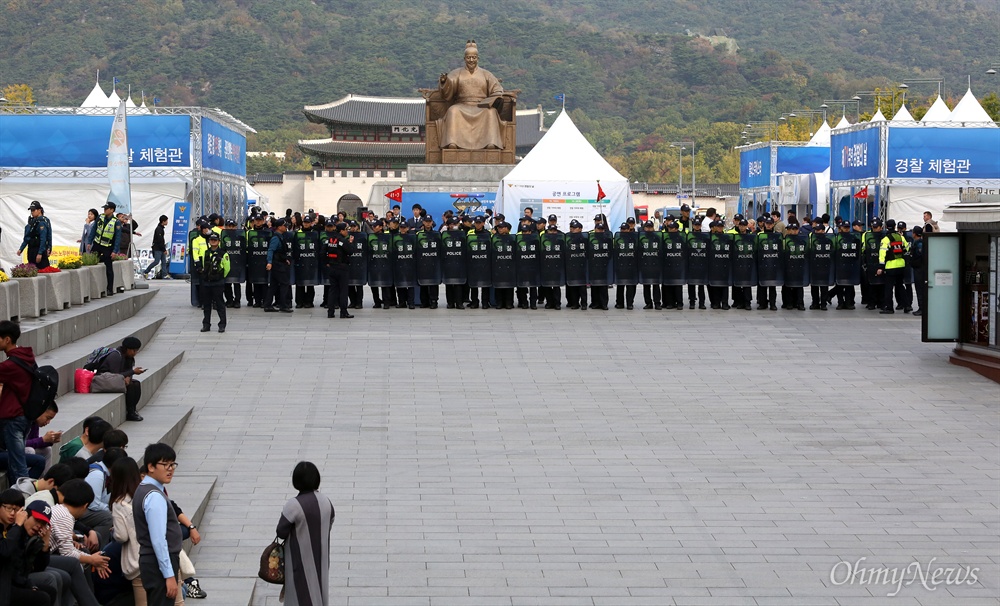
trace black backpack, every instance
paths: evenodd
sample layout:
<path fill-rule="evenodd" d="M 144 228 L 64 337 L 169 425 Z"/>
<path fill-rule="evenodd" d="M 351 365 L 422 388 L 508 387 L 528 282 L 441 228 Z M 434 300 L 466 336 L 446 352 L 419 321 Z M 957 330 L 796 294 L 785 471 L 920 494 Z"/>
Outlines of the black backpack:
<path fill-rule="evenodd" d="M 30 365 L 15 357 L 7 358 L 30 374 L 32 381 L 27 398 L 22 404 L 24 416 L 33 421 L 45 411 L 49 403 L 55 402 L 59 384 L 59 373 L 54 367 L 48 365 L 39 367 L 35 364 Z"/>

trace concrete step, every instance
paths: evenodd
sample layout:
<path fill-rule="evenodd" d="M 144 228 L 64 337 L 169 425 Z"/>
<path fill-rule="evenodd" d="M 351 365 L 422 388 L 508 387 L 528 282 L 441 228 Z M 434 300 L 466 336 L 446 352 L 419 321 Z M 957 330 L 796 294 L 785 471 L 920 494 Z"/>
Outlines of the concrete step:
<path fill-rule="evenodd" d="M 31 346 L 37 356 L 99 332 L 136 315 L 156 294 L 156 290 L 133 290 L 111 297 L 95 301 L 35 319 L 25 319 L 20 323 L 22 334 L 18 344 L 22 346 Z"/>
<path fill-rule="evenodd" d="M 179 456 L 179 472 L 168 487 L 169 495 L 181 508 L 184 512 L 196 525 L 201 526 L 204 515 L 217 482 L 217 475 L 199 474 L 190 475 L 183 472 L 184 462 Z M 197 548 L 188 540 L 184 545 L 189 555 Z M 204 544 L 206 532 L 204 528 L 199 528 Z M 221 540 L 223 537 L 217 535 L 216 540 Z"/>
<path fill-rule="evenodd" d="M 142 409 L 142 415 L 145 419 L 141 422 L 125 422 L 118 427 L 128 434 L 129 442 L 129 453 L 142 467 L 143 463 L 143 453 L 147 445 L 160 442 L 173 446 L 184 428 L 193 410 L 193 405 L 153 404 Z"/>
<path fill-rule="evenodd" d="M 41 355 L 36 355 L 36 360 L 39 365 L 52 365 L 60 373 L 59 396 L 73 392 L 74 388 L 74 372 L 85 364 L 92 351 L 100 347 L 118 347 L 123 339 L 129 336 L 136 336 L 143 345 L 144 350 L 151 341 L 166 316 L 155 317 L 141 314 L 138 316 L 127 319 L 95 334 L 84 337 L 72 343 Z M 140 350 L 140 359 L 145 357 L 143 350 Z"/>
<path fill-rule="evenodd" d="M 87 394 L 68 393 L 57 400 L 60 411 L 51 424 L 51 429 L 63 429 L 65 440 L 69 440 L 81 434 L 83 421 L 90 416 L 100 416 L 116 427 L 122 424 L 125 418 L 125 394 L 93 393 Z M 148 368 L 146 372 L 138 377 L 142 385 L 142 394 L 138 406 L 141 411 L 169 373 L 183 358 L 183 352 L 173 354 L 167 353 L 152 353 L 144 355 L 140 350 L 139 365 Z"/>

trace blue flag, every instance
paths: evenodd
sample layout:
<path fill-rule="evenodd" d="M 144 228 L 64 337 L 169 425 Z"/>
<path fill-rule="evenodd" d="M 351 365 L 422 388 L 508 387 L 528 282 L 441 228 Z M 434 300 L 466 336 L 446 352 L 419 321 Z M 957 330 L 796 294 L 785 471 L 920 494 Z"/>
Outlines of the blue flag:
<path fill-rule="evenodd" d="M 565 101 L 565 94 L 560 93 L 560 94 L 555 95 L 554 99 L 558 101 L 563 102 Z"/>

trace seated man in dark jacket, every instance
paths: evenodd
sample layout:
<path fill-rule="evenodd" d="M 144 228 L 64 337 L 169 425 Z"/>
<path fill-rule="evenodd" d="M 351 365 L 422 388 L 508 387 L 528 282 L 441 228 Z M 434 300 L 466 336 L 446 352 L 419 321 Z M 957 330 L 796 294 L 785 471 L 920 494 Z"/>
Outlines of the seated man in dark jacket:
<path fill-rule="evenodd" d="M 48 575 L 40 575 L 49 564 L 49 537 L 48 530 L 52 508 L 43 502 L 34 502 L 25 509 L 19 507 L 10 525 L 3 523 L 3 536 L 0 540 L 0 603 L 22 606 L 49 606 L 55 603 L 57 593 L 55 587 L 48 584 Z M 5 504 L 3 508 L 18 506 Z"/>
<path fill-rule="evenodd" d="M 146 372 L 144 368 L 135 366 L 135 356 L 141 347 L 141 341 L 133 335 L 124 339 L 121 346 L 113 350 L 100 361 L 96 371 L 98 375 L 105 373 L 121 374 L 124 378 L 125 388 L 127 420 L 132 421 L 141 421 L 144 419 L 137 412 L 137 405 L 141 396 L 141 389 L 140 382 L 133 377 Z"/>

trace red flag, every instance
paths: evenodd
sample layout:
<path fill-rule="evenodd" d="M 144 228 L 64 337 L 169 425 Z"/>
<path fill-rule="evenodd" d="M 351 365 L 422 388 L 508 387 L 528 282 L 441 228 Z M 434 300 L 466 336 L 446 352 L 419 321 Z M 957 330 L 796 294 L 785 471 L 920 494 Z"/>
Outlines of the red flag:
<path fill-rule="evenodd" d="M 602 188 L 598 180 L 597 184 L 598 188 L 597 193 L 597 200 L 598 202 L 606 197 L 605 193 Z"/>
<path fill-rule="evenodd" d="M 854 198 L 859 199 L 864 199 L 868 197 L 868 188 L 869 187 L 865 186 L 854 195 Z"/>
<path fill-rule="evenodd" d="M 402 199 L 402 195 L 403 189 L 400 187 L 396 189 L 389 192 L 385 194 L 385 197 L 389 198 L 389 199 L 398 203 L 401 203 Z"/>

